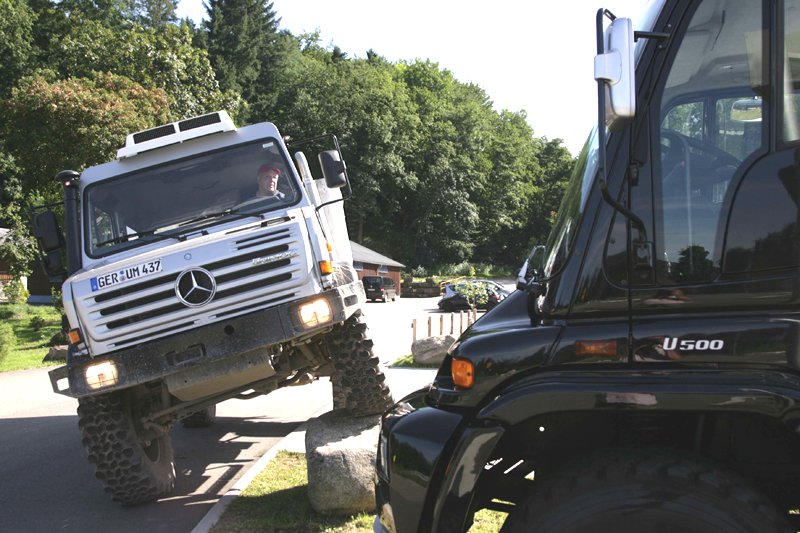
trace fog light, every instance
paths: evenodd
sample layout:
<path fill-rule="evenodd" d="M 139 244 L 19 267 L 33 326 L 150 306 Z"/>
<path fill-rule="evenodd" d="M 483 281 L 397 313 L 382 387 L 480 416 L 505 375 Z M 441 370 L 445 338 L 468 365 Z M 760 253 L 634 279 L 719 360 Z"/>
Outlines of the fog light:
<path fill-rule="evenodd" d="M 113 361 L 106 361 L 92 365 L 86 368 L 85 375 L 87 385 L 92 389 L 97 389 L 114 385 L 118 382 L 118 375 L 116 367 Z"/>
<path fill-rule="evenodd" d="M 299 310 L 299 315 L 304 327 L 308 329 L 330 321 L 332 318 L 331 309 L 326 300 L 321 299 L 308 304 L 301 306 Z"/>

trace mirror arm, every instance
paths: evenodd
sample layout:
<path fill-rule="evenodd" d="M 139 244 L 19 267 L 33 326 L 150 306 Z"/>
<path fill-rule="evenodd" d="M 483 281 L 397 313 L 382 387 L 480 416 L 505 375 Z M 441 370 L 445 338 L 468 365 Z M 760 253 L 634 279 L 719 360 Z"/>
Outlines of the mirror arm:
<path fill-rule="evenodd" d="M 624 206 L 618 202 L 614 200 L 608 190 L 605 180 L 601 179 L 599 183 L 602 199 L 615 210 L 619 212 L 636 225 L 639 233 L 639 242 L 647 242 L 645 225 L 639 217 Z"/>
<path fill-rule="evenodd" d="M 639 38 L 651 39 L 655 39 L 662 40 L 669 39 L 671 35 L 670 33 L 653 32 L 639 31 L 634 31 L 634 42 L 638 42 Z"/>

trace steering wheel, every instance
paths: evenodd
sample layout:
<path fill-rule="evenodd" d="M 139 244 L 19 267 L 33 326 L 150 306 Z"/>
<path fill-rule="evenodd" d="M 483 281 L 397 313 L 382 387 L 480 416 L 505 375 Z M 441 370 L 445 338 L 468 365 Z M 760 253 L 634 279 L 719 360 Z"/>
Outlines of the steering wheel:
<path fill-rule="evenodd" d="M 687 161 L 689 157 L 689 148 L 694 148 L 705 153 L 711 153 L 714 157 L 714 162 L 718 162 L 717 166 L 731 166 L 735 168 L 741 164 L 741 160 L 712 144 L 689 137 L 670 129 L 661 129 L 661 138 L 669 138 L 675 141 L 671 146 L 665 157 L 671 157 L 676 143 L 683 146 Z"/>

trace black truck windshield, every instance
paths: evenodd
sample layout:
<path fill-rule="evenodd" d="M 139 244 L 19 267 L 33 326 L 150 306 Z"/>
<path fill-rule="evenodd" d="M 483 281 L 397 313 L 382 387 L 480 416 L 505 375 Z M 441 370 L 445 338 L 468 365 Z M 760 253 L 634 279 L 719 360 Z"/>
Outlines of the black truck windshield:
<path fill-rule="evenodd" d="M 301 198 L 298 187 L 275 139 L 266 139 L 259 142 L 212 153 L 148 169 L 116 179 L 112 179 L 88 186 L 85 193 L 84 212 L 89 214 L 84 220 L 88 255 L 97 257 L 153 241 L 176 236 L 228 220 L 253 216 L 287 207 Z"/>

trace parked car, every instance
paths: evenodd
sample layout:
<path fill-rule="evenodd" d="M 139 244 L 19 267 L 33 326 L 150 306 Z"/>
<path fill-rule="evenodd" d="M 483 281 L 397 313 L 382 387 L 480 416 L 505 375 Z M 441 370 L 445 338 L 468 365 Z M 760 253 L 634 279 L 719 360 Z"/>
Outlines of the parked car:
<path fill-rule="evenodd" d="M 391 277 L 385 276 L 365 276 L 362 281 L 365 289 L 367 299 L 375 301 L 380 300 L 387 302 L 390 298 L 393 302 L 398 298 L 396 282 Z"/>
<path fill-rule="evenodd" d="M 482 284 L 493 289 L 496 294 L 506 297 L 512 293 L 502 285 L 494 281 L 488 280 L 472 280 L 474 281 L 446 284 L 442 293 L 442 298 L 448 298 L 459 292 L 459 289 L 466 287 L 468 283 L 471 284 Z"/>
<path fill-rule="evenodd" d="M 445 289 L 451 291 L 438 302 L 438 307 L 445 312 L 451 312 L 457 309 L 470 309 L 471 305 L 463 292 L 468 283 L 449 284 Z M 484 283 L 483 287 L 488 292 L 488 298 L 483 302 L 477 304 L 476 308 L 490 310 L 506 297 L 510 292 L 501 287 L 503 293 L 496 287 L 494 282 L 489 283 L 483 282 L 468 282 L 471 283 Z"/>

